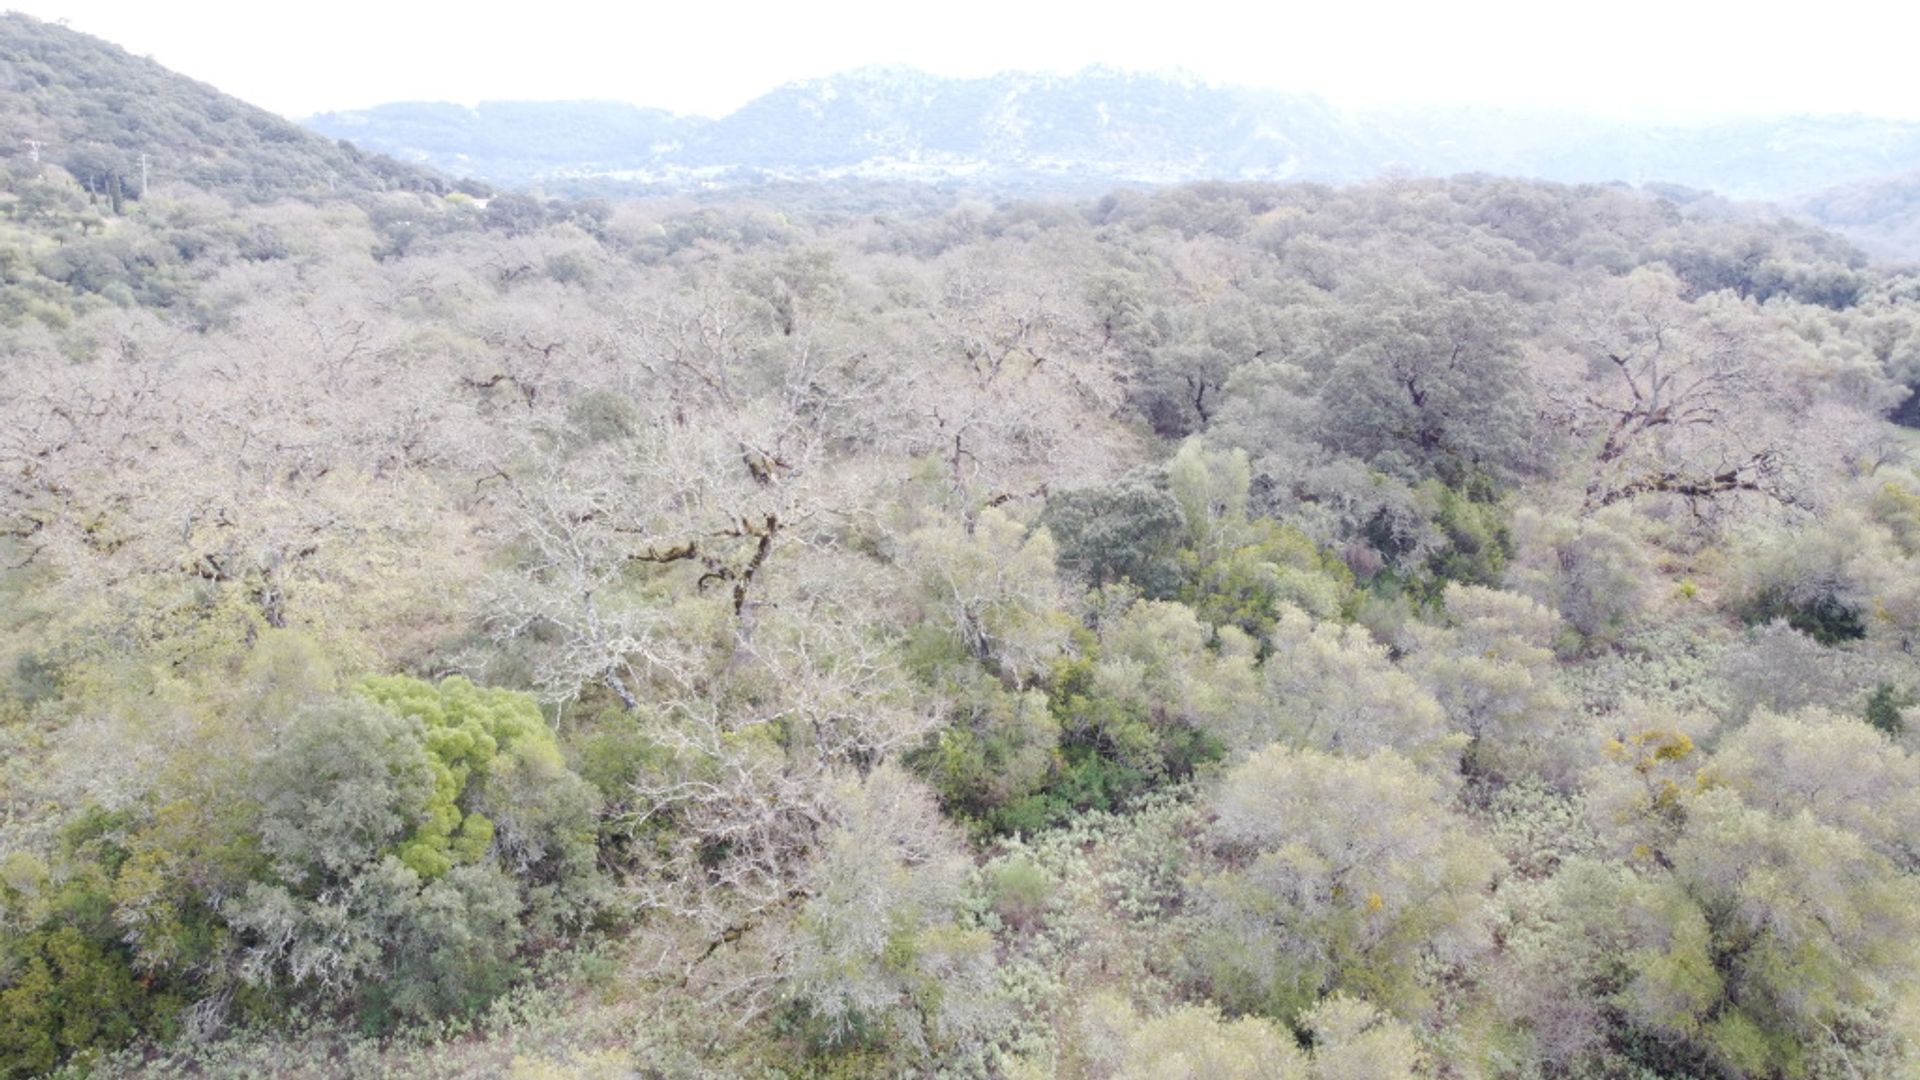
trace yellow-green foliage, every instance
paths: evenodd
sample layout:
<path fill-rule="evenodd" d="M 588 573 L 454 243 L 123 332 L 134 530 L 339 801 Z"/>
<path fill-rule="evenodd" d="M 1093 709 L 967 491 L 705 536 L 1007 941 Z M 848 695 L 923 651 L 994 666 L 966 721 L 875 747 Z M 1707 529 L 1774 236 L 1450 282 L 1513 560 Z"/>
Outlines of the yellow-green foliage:
<path fill-rule="evenodd" d="M 108 870 L 88 862 L 53 870 L 32 856 L 17 852 L 0 861 L 0 1067 L 0 1078 L 42 1075 L 71 1055 L 125 1044 L 144 1028 L 169 1024 L 184 1004 L 171 971 L 149 971 L 141 978 L 114 922 Z M 85 843 L 92 829 L 70 830 L 69 843 Z"/>
<path fill-rule="evenodd" d="M 494 838 L 494 822 L 476 808 L 471 794 L 485 787 L 494 776 L 531 766 L 559 767 L 563 764 L 558 746 L 535 701 L 524 693 L 478 687 L 463 677 L 453 676 L 436 685 L 404 676 L 373 677 L 361 684 L 364 695 L 398 714 L 421 720 L 434 779 L 434 792 L 425 809 L 425 821 L 398 847 L 399 858 L 427 880 L 439 877 L 457 865 L 474 863 L 483 858 Z"/>
<path fill-rule="evenodd" d="M 1055 565 L 1056 545 L 1045 528 L 1030 532 L 1023 523 L 996 508 L 987 508 L 969 530 L 956 525 L 932 526 L 915 531 L 908 539 L 913 558 L 921 567 L 922 610 L 925 621 L 951 635 L 971 656 L 1016 682 L 1027 681 L 1042 673 L 1063 648 L 1071 623 L 1058 610 L 1062 605 Z"/>
<path fill-rule="evenodd" d="M 1873 494 L 1870 504 L 1871 515 L 1892 532 L 1900 548 L 1908 555 L 1920 554 L 1920 478 L 1913 475 L 1896 473 L 1893 478 L 1885 480 Z"/>
<path fill-rule="evenodd" d="M 1184 1005 L 1151 1019 L 1141 1018 L 1125 1000 L 1103 993 L 1089 1002 L 1082 1019 L 1090 1054 L 1103 1066 L 1103 1073 L 1125 1080 L 1305 1080 L 1305 1059 L 1285 1030 L 1271 1021 L 1250 1016 L 1228 1021 L 1210 1006 Z"/>
<path fill-rule="evenodd" d="M 1299 528 L 1248 515 L 1250 477 L 1245 451 L 1212 451 L 1197 438 L 1188 440 L 1168 466 L 1168 484 L 1185 517 L 1188 535 L 1179 559 L 1186 583 L 1179 596 L 1210 624 L 1234 625 L 1259 638 L 1272 629 L 1279 608 L 1291 604 L 1319 617 L 1334 617 L 1348 607 L 1355 586 L 1352 572 L 1338 558 L 1320 548 Z"/>
<path fill-rule="evenodd" d="M 1477 911 L 1493 872 L 1494 854 L 1446 804 L 1447 787 L 1390 749 L 1362 759 L 1274 745 L 1225 773 L 1211 799 L 1210 838 L 1226 869 L 1200 882 L 1214 997 L 1230 1005 L 1292 1021 L 1327 992 L 1346 989 L 1410 1018 L 1429 1006 L 1432 997 L 1423 972 L 1465 959 L 1483 946 Z"/>
<path fill-rule="evenodd" d="M 1331 995 L 1303 1016 L 1301 1026 L 1314 1035 L 1311 1057 L 1298 1048 L 1291 1033 L 1271 1020 L 1246 1015 L 1229 1021 L 1210 1005 L 1181 1005 L 1153 1018 L 1142 1018 L 1129 1003 L 1107 992 L 1092 997 L 1080 1017 L 1088 1056 L 1118 1080 L 1414 1080 L 1421 1058 L 1414 1031 L 1365 1001 L 1342 994 Z"/>
<path fill-rule="evenodd" d="M 1271 630 L 1280 608 L 1291 604 L 1321 618 L 1337 617 L 1347 608 L 1355 587 L 1352 572 L 1336 557 L 1319 549 L 1301 530 L 1262 518 L 1241 525 L 1231 545 L 1209 557 L 1197 549 L 1182 553 L 1192 582 L 1183 596 L 1210 623 L 1236 625 L 1259 637 Z"/>

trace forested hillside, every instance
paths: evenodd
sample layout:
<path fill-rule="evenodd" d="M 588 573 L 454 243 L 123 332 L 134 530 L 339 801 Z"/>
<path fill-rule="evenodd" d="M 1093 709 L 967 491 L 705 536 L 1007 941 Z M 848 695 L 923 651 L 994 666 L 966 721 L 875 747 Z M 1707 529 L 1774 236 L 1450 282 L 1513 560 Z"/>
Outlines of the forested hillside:
<path fill-rule="evenodd" d="M 0 183 L 0 1076 L 884 1077 L 1719 1080 L 1914 1076 L 1920 1027 L 1920 282 L 1817 230 L 1626 189 L 1475 178 L 1322 186 L 1206 183 L 1068 202 L 933 196 L 854 212 L 769 200 L 548 201 L 413 188 L 276 198 L 170 182 L 114 206 L 76 177 L 10 157 Z"/>
<path fill-rule="evenodd" d="M 185 78 L 101 40 L 13 12 L 0 12 L 0 163 L 24 175 L 36 164 L 61 168 L 93 196 L 117 202 L 134 199 L 153 185 L 180 181 L 237 198 L 257 200 L 327 192 L 394 189 L 450 191 L 449 182 L 427 170 L 317 136 L 288 121 Z"/>
<path fill-rule="evenodd" d="M 1902 173 L 1822 190 L 1798 200 L 1793 207 L 1830 229 L 1847 237 L 1871 253 L 1892 259 L 1920 260 L 1920 171 Z"/>

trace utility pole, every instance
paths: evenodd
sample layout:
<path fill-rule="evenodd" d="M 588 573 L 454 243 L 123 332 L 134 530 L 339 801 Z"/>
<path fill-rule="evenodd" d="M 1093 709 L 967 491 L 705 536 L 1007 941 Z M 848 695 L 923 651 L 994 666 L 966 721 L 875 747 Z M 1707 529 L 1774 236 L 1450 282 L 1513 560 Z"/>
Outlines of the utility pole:
<path fill-rule="evenodd" d="M 141 181 L 140 196 L 144 201 L 148 192 L 148 154 L 143 151 L 140 155 Z"/>

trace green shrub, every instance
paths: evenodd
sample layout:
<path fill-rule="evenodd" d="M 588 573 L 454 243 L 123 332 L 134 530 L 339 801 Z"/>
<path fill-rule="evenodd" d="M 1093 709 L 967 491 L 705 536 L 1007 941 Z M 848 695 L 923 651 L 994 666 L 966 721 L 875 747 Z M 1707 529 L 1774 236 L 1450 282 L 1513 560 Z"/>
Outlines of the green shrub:
<path fill-rule="evenodd" d="M 1905 732 L 1904 711 L 1920 703 L 1920 697 L 1909 690 L 1889 682 L 1880 682 L 1870 693 L 1865 706 L 1865 718 L 1869 724 L 1891 737 L 1897 737 Z"/>

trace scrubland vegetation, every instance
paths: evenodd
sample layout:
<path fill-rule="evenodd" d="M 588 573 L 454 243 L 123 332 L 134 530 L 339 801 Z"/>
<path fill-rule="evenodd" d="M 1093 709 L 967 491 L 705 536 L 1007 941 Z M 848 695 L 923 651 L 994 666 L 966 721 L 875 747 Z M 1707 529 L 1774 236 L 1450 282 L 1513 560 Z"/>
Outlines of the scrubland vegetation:
<path fill-rule="evenodd" d="M 1318 186 L 1199 185 L 1078 202 L 937 200 L 855 213 L 818 201 L 561 202 L 368 188 L 263 199 L 178 184 L 96 193 L 57 164 L 8 158 L 0 229 L 0 1075 L 839 1076 L 1458 1078 L 1902 1077 L 1920 1066 L 1920 483 L 1912 428 L 1920 369 L 1920 280 L 1797 225 L 1711 218 L 1632 190 L 1471 178 Z"/>

